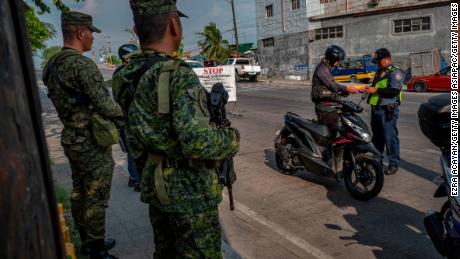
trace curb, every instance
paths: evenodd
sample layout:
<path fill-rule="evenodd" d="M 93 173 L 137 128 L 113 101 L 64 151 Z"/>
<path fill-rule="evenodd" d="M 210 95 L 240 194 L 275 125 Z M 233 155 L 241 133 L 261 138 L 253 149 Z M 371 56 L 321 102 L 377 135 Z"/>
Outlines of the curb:
<path fill-rule="evenodd" d="M 257 81 L 269 84 L 276 84 L 293 85 L 311 85 L 311 81 L 297 80 L 274 80 L 260 79 Z"/>

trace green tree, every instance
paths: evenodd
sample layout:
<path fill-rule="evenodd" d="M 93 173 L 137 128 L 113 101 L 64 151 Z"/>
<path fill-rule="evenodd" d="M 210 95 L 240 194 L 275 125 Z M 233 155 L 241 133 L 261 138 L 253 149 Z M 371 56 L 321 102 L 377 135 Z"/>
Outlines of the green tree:
<path fill-rule="evenodd" d="M 203 32 L 197 33 L 201 38 L 198 44 L 202 48 L 201 54 L 205 57 L 210 60 L 214 60 L 223 61 L 228 57 L 230 52 L 229 47 L 229 42 L 223 38 L 220 30 L 218 29 L 216 24 L 212 22 L 206 25 Z"/>
<path fill-rule="evenodd" d="M 107 63 L 111 63 L 113 65 L 117 65 L 122 63 L 121 59 L 118 56 L 118 55 L 113 54 L 111 57 L 107 57 L 106 60 Z"/>
<path fill-rule="evenodd" d="M 181 41 L 179 49 L 172 54 L 173 57 L 178 58 L 182 58 L 183 53 L 184 51 L 184 49 L 183 38 L 182 41 Z"/>
<path fill-rule="evenodd" d="M 56 32 L 52 24 L 41 22 L 35 13 L 34 8 L 30 6 L 26 5 L 25 8 L 25 13 L 26 23 L 28 30 L 29 40 L 32 51 L 35 54 L 37 50 L 45 48 L 45 41 L 54 37 Z"/>
<path fill-rule="evenodd" d="M 44 67 L 50 58 L 52 57 L 60 51 L 62 47 L 60 46 L 51 46 L 53 47 L 46 48 L 41 51 L 41 56 L 40 56 L 42 60 L 41 64 L 41 68 L 45 68 Z"/>
<path fill-rule="evenodd" d="M 37 11 L 30 5 L 23 1 L 26 20 L 26 25 L 28 29 L 29 39 L 30 44 L 33 54 L 36 54 L 39 49 L 45 49 L 45 42 L 55 36 L 56 30 L 52 24 L 42 22 L 37 15 L 41 15 L 45 13 L 50 13 L 50 7 L 42 0 L 30 0 L 38 9 Z M 69 10 L 68 7 L 63 4 L 61 0 L 52 0 L 53 3 L 59 10 L 64 11 Z M 79 2 L 84 0 L 73 0 Z"/>

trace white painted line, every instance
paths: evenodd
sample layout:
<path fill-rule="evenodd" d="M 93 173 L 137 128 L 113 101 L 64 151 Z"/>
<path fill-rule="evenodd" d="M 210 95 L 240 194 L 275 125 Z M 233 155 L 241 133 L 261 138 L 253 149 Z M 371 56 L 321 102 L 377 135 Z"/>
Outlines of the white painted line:
<path fill-rule="evenodd" d="M 425 149 L 417 150 L 404 148 L 400 148 L 400 151 L 410 153 L 426 153 L 430 154 L 441 155 L 442 153 L 440 151 L 431 149 Z"/>
<path fill-rule="evenodd" d="M 281 226 L 269 220 L 263 216 L 252 210 L 245 205 L 234 200 L 235 210 L 240 212 L 245 215 L 263 225 L 267 227 L 272 231 L 278 234 L 298 247 L 308 253 L 317 258 L 322 259 L 331 259 L 333 258 L 313 245 L 285 229 Z M 226 193 L 223 193 L 223 198 L 228 204 L 228 197 Z"/>

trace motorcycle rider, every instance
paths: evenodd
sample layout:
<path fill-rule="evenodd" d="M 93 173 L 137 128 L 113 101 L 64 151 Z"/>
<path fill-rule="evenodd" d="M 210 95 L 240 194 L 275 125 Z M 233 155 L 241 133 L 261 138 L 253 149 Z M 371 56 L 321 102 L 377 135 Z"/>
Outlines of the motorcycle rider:
<path fill-rule="evenodd" d="M 335 44 L 326 49 L 325 55 L 315 69 L 312 79 L 312 87 L 311 96 L 312 100 L 315 104 L 315 110 L 319 123 L 328 127 L 331 131 L 331 136 L 335 137 L 337 133 L 337 129 L 339 122 L 339 117 L 336 110 L 340 96 L 349 93 L 355 93 L 362 92 L 358 84 L 345 86 L 336 82 L 331 74 L 332 68 L 338 66 L 339 62 L 345 59 L 345 53 L 343 49 Z"/>

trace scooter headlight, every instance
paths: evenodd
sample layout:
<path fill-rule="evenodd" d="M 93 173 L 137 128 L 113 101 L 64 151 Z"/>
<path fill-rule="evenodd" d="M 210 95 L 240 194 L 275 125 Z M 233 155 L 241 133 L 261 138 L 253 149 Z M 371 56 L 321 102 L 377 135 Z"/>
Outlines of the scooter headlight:
<path fill-rule="evenodd" d="M 345 118 L 343 118 L 343 120 L 347 126 L 348 126 L 354 130 L 365 142 L 371 142 L 372 138 L 370 134 L 355 124 L 353 123 L 349 120 Z"/>

